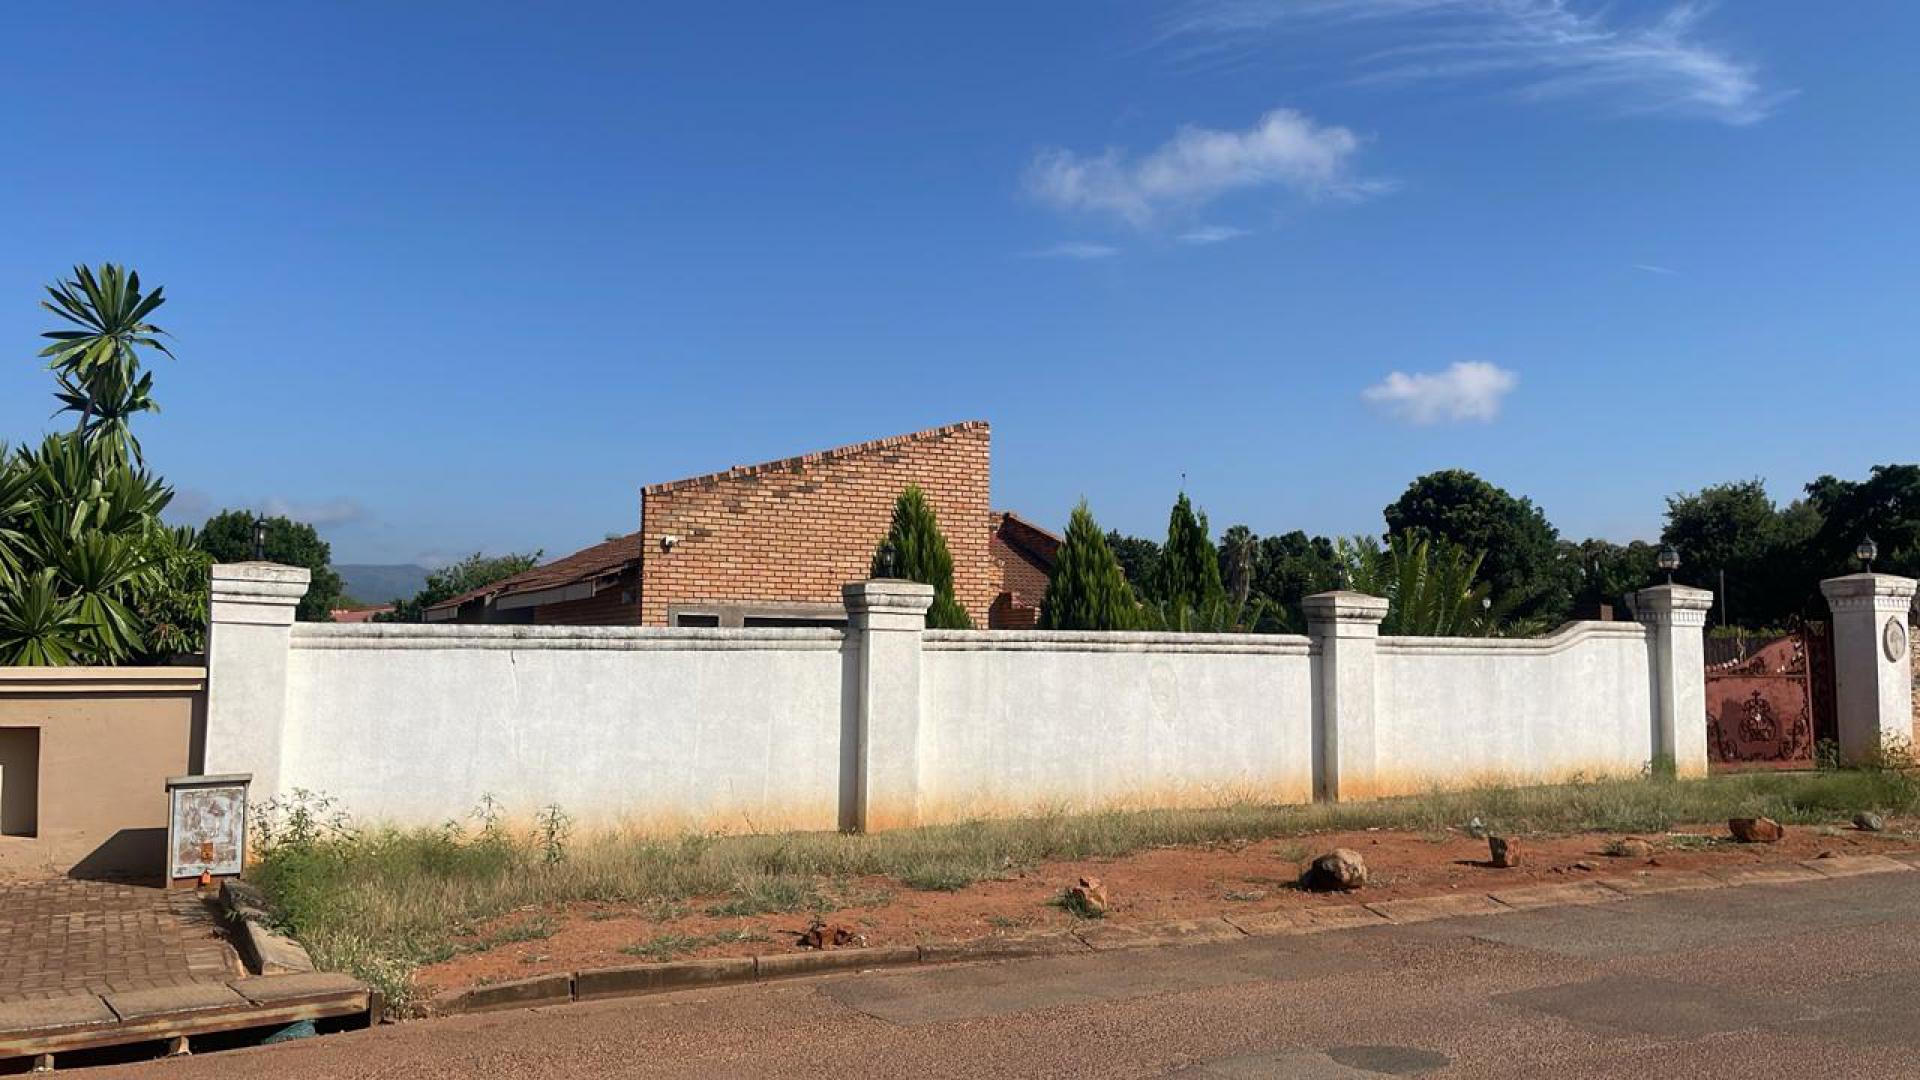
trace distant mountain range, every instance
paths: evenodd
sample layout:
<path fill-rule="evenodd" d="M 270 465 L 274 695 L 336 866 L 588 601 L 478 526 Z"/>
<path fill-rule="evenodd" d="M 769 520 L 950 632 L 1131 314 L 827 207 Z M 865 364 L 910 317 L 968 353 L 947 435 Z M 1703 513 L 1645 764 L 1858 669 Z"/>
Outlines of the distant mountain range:
<path fill-rule="evenodd" d="M 410 599 L 425 587 L 429 571 L 425 567 L 409 564 L 337 564 L 332 568 L 343 578 L 345 595 L 363 604 L 383 604 L 396 599 Z"/>

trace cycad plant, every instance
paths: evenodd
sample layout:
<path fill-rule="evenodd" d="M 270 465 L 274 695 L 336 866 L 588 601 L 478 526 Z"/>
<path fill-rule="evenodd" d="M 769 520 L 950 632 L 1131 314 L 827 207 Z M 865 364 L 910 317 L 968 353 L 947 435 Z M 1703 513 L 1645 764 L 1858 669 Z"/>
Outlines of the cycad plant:
<path fill-rule="evenodd" d="M 1380 631 L 1389 635 L 1482 637 L 1499 635 L 1507 629 L 1507 608 L 1491 599 L 1491 585 L 1478 579 L 1482 556 L 1441 540 L 1409 531 L 1392 536 L 1385 547 L 1371 535 L 1342 539 L 1335 548 L 1351 589 L 1388 599 L 1389 609 Z"/>

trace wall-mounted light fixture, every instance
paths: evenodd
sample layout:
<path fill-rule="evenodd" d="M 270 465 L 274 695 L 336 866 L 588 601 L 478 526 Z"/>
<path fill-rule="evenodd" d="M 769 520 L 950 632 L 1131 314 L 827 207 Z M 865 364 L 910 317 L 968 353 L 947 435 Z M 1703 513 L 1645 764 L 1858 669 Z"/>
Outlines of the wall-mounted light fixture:
<path fill-rule="evenodd" d="M 660 539 L 660 545 L 662 550 L 666 552 L 670 552 L 680 543 L 680 537 L 672 534 L 665 534 Z"/>

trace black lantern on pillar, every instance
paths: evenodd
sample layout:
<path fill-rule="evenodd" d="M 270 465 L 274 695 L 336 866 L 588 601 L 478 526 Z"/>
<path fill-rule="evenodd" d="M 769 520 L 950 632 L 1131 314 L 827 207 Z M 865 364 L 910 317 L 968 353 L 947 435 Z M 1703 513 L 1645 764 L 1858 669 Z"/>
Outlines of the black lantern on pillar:
<path fill-rule="evenodd" d="M 883 540 L 878 549 L 875 559 L 875 576 L 884 579 L 890 579 L 897 576 L 897 555 L 895 547 L 890 540 Z"/>
<path fill-rule="evenodd" d="M 1865 573 L 1872 573 L 1872 565 L 1877 556 L 1877 544 L 1868 536 L 1863 538 L 1857 546 L 1855 552 L 1856 557 L 1862 562 Z"/>
<path fill-rule="evenodd" d="M 267 529 L 267 520 L 264 514 L 258 514 L 253 522 L 252 541 L 252 557 L 254 561 L 265 561 L 265 545 Z"/>
<path fill-rule="evenodd" d="M 1667 584 L 1673 584 L 1673 572 L 1679 568 L 1681 562 L 1679 552 L 1673 547 L 1669 545 L 1661 548 L 1657 557 L 1657 566 L 1666 574 Z"/>

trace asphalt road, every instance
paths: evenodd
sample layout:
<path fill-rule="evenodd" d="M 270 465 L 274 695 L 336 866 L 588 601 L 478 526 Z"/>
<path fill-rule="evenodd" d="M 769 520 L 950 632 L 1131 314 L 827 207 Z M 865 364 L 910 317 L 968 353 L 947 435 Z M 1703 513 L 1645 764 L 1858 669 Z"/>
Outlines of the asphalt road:
<path fill-rule="evenodd" d="M 414 1023 L 308 1041 L 88 1073 L 169 1078 L 632 1077 L 1253 1077 L 1366 1080 L 1387 1076 L 1518 1078 L 1912 1078 L 1920 1075 L 1920 872 L 1671 894 L 1613 903 L 1323 934 L 847 976 Z"/>

